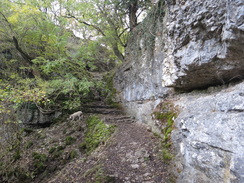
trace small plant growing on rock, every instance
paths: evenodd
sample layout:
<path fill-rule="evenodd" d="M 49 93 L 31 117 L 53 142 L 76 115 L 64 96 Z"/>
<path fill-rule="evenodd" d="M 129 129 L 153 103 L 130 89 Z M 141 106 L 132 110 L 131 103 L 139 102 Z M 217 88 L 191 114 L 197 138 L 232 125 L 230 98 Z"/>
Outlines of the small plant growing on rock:
<path fill-rule="evenodd" d="M 28 173 L 25 169 L 18 167 L 17 166 L 14 170 L 14 174 L 18 180 L 18 181 L 23 182 L 25 182 L 32 177 L 30 175 L 29 173 L 29 171 Z"/>
<path fill-rule="evenodd" d="M 114 131 L 114 126 L 111 126 L 106 124 L 96 116 L 91 116 L 87 121 L 87 131 L 85 135 L 85 141 L 80 148 L 85 149 L 86 149 L 86 152 L 89 153 L 98 147 L 100 144 L 105 142 L 110 136 Z"/>
<path fill-rule="evenodd" d="M 66 134 L 67 133 L 67 129 L 64 129 L 63 132 L 63 134 Z"/>
<path fill-rule="evenodd" d="M 52 158 L 55 159 L 59 159 L 57 158 L 61 157 L 61 155 L 62 155 L 64 151 L 62 150 L 57 150 L 56 148 L 56 150 L 53 154 Z"/>
<path fill-rule="evenodd" d="M 20 149 L 17 149 L 13 155 L 13 160 L 16 161 L 21 158 L 21 153 Z"/>
<path fill-rule="evenodd" d="M 34 172 L 36 175 L 41 173 L 44 172 L 47 166 L 46 164 L 47 160 L 48 159 L 46 154 L 36 153 L 38 152 L 33 152 L 32 155 L 34 161 L 33 162 L 34 168 L 35 168 Z"/>
<path fill-rule="evenodd" d="M 20 134 L 23 134 L 27 136 L 28 135 L 34 131 L 33 129 L 29 128 L 22 128 L 20 132 L 22 133 Z"/>
<path fill-rule="evenodd" d="M 76 150 L 72 150 L 70 153 L 69 158 L 71 159 L 75 159 L 73 158 L 77 157 L 78 154 Z"/>
<path fill-rule="evenodd" d="M 25 146 L 26 149 L 28 149 L 33 146 L 34 143 L 31 141 L 29 141 Z"/>
<path fill-rule="evenodd" d="M 70 145 L 74 143 L 76 140 L 74 137 L 68 136 L 65 138 L 65 141 L 66 145 Z"/>
<path fill-rule="evenodd" d="M 47 155 L 46 154 L 36 153 L 38 152 L 34 152 L 33 151 L 32 156 L 34 160 L 39 160 L 45 162 L 47 159 Z"/>
<path fill-rule="evenodd" d="M 92 182 L 101 183 L 110 183 L 115 182 L 115 178 L 113 177 L 111 177 L 107 175 L 106 174 L 101 164 L 99 164 L 95 166 L 87 171 L 84 175 L 84 177 L 90 177 L 91 180 L 94 180 L 92 181 L 87 182 L 89 183 L 94 183 Z"/>
<path fill-rule="evenodd" d="M 87 143 L 83 142 L 81 143 L 80 143 L 78 147 L 81 153 L 82 152 L 83 152 L 87 149 L 86 144 Z"/>
<path fill-rule="evenodd" d="M 51 154 L 56 151 L 56 147 L 51 147 L 49 150 L 50 155 Z"/>
<path fill-rule="evenodd" d="M 164 160 L 168 161 L 172 159 L 173 157 L 169 150 L 165 149 L 163 149 L 162 152 L 162 156 L 163 160 Z"/>
<path fill-rule="evenodd" d="M 59 147 L 54 146 L 56 147 L 51 147 L 49 150 L 49 154 L 51 154 L 52 159 L 56 159 L 60 157 L 63 153 L 65 151 L 62 151 L 66 148 L 63 146 L 57 146 Z"/>
<path fill-rule="evenodd" d="M 174 120 L 176 118 L 177 114 L 177 110 L 173 107 L 171 103 L 170 103 L 164 102 L 166 103 L 161 103 L 157 106 L 156 110 L 152 115 L 154 119 L 160 121 L 162 126 L 162 130 L 161 130 L 163 135 L 162 144 L 162 159 L 166 161 L 172 160 L 173 156 L 170 152 L 171 142 L 170 138 L 172 130 L 173 130 Z"/>
<path fill-rule="evenodd" d="M 66 148 L 63 146 L 58 146 L 57 149 L 57 151 L 64 150 Z"/>

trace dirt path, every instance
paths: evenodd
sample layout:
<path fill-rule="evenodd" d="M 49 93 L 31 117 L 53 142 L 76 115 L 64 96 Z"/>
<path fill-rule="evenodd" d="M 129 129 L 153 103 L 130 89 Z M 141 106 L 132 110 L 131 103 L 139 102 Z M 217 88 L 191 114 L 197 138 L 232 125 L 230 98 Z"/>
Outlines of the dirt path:
<path fill-rule="evenodd" d="M 143 126 L 138 123 L 122 123 L 118 125 L 118 130 L 115 134 L 111 140 L 111 144 L 105 147 L 106 157 L 110 157 L 104 162 L 104 165 L 109 174 L 110 174 L 117 178 L 123 182 L 145 182 L 149 183 L 158 182 L 156 183 L 166 182 L 166 179 L 168 176 L 166 172 L 166 165 L 162 163 L 159 159 L 160 154 L 159 153 L 158 142 L 160 141 L 156 137 Z"/>
<path fill-rule="evenodd" d="M 90 156 L 85 159 L 76 159 L 67 165 L 47 182 L 52 183 L 129 183 L 166 183 L 171 182 L 169 174 L 167 172 L 167 164 L 162 161 L 160 157 L 160 144 L 159 146 L 160 139 L 152 134 L 145 126 L 135 121 L 128 117 L 119 115 L 101 114 L 100 116 L 104 119 L 106 123 L 116 125 L 117 127 L 115 132 L 107 142 L 99 147 Z"/>

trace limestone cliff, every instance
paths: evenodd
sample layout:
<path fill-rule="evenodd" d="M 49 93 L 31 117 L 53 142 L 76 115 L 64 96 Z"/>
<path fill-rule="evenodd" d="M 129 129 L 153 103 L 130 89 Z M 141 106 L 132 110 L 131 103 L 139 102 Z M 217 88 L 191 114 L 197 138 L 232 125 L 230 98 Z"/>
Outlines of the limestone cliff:
<path fill-rule="evenodd" d="M 208 0 L 204 1 L 192 0 L 165 0 L 157 3 L 148 16 L 132 33 L 127 49 L 126 61 L 116 74 L 114 82 L 118 92 L 118 98 L 124 105 L 126 111 L 141 121 L 148 124 L 156 131 L 161 132 L 162 126 L 150 116 L 159 103 L 170 100 L 179 111 L 178 116 L 175 120 L 175 128 L 172 134 L 172 141 L 176 149 L 175 164 L 175 169 L 178 174 L 177 182 L 189 183 L 202 182 L 218 183 L 223 182 L 244 182 L 244 170 L 243 166 L 244 158 L 244 138 L 242 134 L 244 130 L 244 107 L 243 98 L 244 84 L 233 85 L 237 82 L 242 82 L 244 75 L 244 0 Z M 199 92 L 190 92 L 197 89 Z M 223 84 L 223 87 L 216 87 Z"/>

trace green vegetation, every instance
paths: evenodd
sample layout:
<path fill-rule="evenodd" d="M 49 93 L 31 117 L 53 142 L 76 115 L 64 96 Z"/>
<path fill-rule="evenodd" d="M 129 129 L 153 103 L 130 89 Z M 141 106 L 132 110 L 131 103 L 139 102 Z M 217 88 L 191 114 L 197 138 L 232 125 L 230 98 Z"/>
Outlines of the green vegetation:
<path fill-rule="evenodd" d="M 47 159 L 48 159 L 46 154 L 36 153 L 38 152 L 34 152 L 32 153 L 33 161 L 33 165 L 35 169 L 34 172 L 35 175 L 39 174 L 45 171 L 45 170 L 47 166 Z"/>
<path fill-rule="evenodd" d="M 14 182 L 23 182 L 25 178 L 33 179 L 39 174 L 46 171 L 48 157 L 44 154 L 32 153 L 34 172 L 24 171 L 26 167 L 16 168 L 23 159 L 22 154 L 24 149 L 29 151 L 37 146 L 36 142 L 29 138 L 34 134 L 36 139 L 44 142 L 47 137 L 43 130 L 34 130 L 30 128 L 21 128 L 24 123 L 32 119 L 36 110 L 43 114 L 52 114 L 61 110 L 63 114 L 58 120 L 70 112 L 77 111 L 85 103 L 92 101 L 97 94 L 109 104 L 117 107 L 121 107 L 112 101 L 116 92 L 113 86 L 113 79 L 114 73 L 110 73 L 101 81 L 94 76 L 96 72 L 109 72 L 123 61 L 125 48 L 127 44 L 129 33 L 138 25 L 137 15 L 150 9 L 152 5 L 150 0 L 133 0 L 125 1 L 113 0 L 109 1 L 99 0 L 76 1 L 36 0 L 0 0 L 0 7 L 0 125 L 1 134 L 0 155 L 0 180 Z M 88 125 L 84 143 L 79 145 L 79 150 L 89 153 L 108 138 L 113 131 L 113 127 L 106 125 L 96 117 L 92 117 L 87 121 Z M 54 160 L 58 160 L 63 154 L 65 147 L 61 146 L 55 146 L 48 150 L 49 156 Z M 64 139 L 66 147 L 76 142 L 75 138 L 68 136 Z M 32 110 L 32 117 L 22 111 Z M 73 158 L 77 155 L 73 150 L 69 156 Z M 70 135 L 66 128 L 61 132 Z"/>
<path fill-rule="evenodd" d="M 13 155 L 13 160 L 15 161 L 21 158 L 21 153 L 20 149 L 17 149 Z"/>
<path fill-rule="evenodd" d="M 88 181 L 88 183 L 94 183 L 92 182 L 99 183 L 111 183 L 115 181 L 115 178 L 113 177 L 107 176 L 102 167 L 103 166 L 99 164 L 99 165 L 94 166 L 93 168 L 87 171 L 84 175 L 84 177 L 87 177 L 87 180 L 91 180 L 93 181 Z"/>
<path fill-rule="evenodd" d="M 106 124 L 96 116 L 91 116 L 87 121 L 87 128 L 88 128 L 86 132 L 85 137 L 84 143 L 80 144 L 79 149 L 81 150 L 85 149 L 87 153 L 89 153 L 91 152 L 101 144 L 105 142 L 111 135 L 114 131 L 115 126 L 110 126 Z"/>
<path fill-rule="evenodd" d="M 27 142 L 27 144 L 25 146 L 26 149 L 28 149 L 32 147 L 34 143 L 31 141 Z"/>
<path fill-rule="evenodd" d="M 63 146 L 58 146 L 57 149 L 57 151 L 61 151 L 62 150 L 66 148 Z"/>
<path fill-rule="evenodd" d="M 131 48 L 139 46 L 138 45 L 140 40 L 144 40 L 144 46 L 148 53 L 146 54 L 153 54 L 153 50 L 155 43 L 155 39 L 158 31 L 156 30 L 157 28 L 158 21 L 159 21 L 163 22 L 164 21 L 157 18 L 162 17 L 164 16 L 165 10 L 164 5 L 165 7 L 165 2 L 163 1 L 159 1 L 156 5 L 151 8 L 150 11 L 145 18 L 145 21 L 141 22 L 136 28 L 136 31 L 132 32 L 129 36 L 129 40 Z M 136 52 L 135 50 L 131 53 L 134 55 L 129 55 L 133 57 L 132 59 L 136 59 L 140 56 L 139 55 L 143 54 L 141 49 L 138 49 Z"/>
<path fill-rule="evenodd" d="M 75 159 L 73 158 L 77 157 L 78 154 L 76 150 L 72 150 L 69 155 L 70 160 L 71 159 Z"/>
<path fill-rule="evenodd" d="M 163 137 L 162 140 L 162 152 L 161 150 L 163 160 L 168 161 L 172 159 L 173 157 L 173 156 L 170 151 L 171 143 L 170 137 L 171 135 L 172 129 L 173 131 L 174 119 L 175 119 L 177 115 L 177 111 L 170 103 L 166 102 L 165 102 L 158 105 L 158 112 L 155 112 L 153 113 L 154 119 L 159 120 L 162 124 L 163 127 L 162 132 Z"/>
<path fill-rule="evenodd" d="M 51 147 L 49 150 L 50 155 L 51 154 L 56 151 L 56 147 Z"/>
<path fill-rule="evenodd" d="M 76 140 L 74 137 L 68 136 L 65 138 L 65 143 L 66 145 L 70 145 L 73 144 Z"/>
<path fill-rule="evenodd" d="M 60 158 L 64 151 L 65 147 L 63 146 L 53 146 L 55 147 L 51 147 L 48 152 L 50 152 L 48 153 L 52 156 L 51 157 L 52 160 Z"/>
<path fill-rule="evenodd" d="M 112 86 L 114 86 L 113 84 L 113 80 L 115 73 L 113 72 L 109 72 L 111 73 L 106 74 L 103 79 L 103 80 L 105 84 L 105 85 L 101 87 L 103 87 L 102 92 L 102 96 L 106 97 L 105 102 L 108 104 L 114 107 L 116 107 L 117 103 L 114 102 L 114 98 L 116 93 L 116 89 Z"/>
<path fill-rule="evenodd" d="M 78 149 L 79 147 L 80 152 L 85 152 L 87 148 L 86 146 L 86 142 L 83 142 L 79 144 Z"/>
<path fill-rule="evenodd" d="M 162 158 L 164 161 L 168 161 L 172 160 L 173 156 L 170 152 L 168 148 L 167 150 L 167 147 L 163 147 L 162 151 L 161 152 L 162 154 Z"/>
<path fill-rule="evenodd" d="M 51 147 L 49 150 L 49 154 L 51 155 L 51 159 L 54 160 L 56 159 L 57 161 L 59 157 L 60 158 L 64 151 L 65 147 L 63 146 L 53 146 L 55 147 Z M 67 159 L 73 159 L 78 156 L 77 150 L 75 149 L 74 149 L 70 151 L 68 156 Z"/>
<path fill-rule="evenodd" d="M 32 156 L 34 160 L 38 160 L 44 162 L 47 160 L 47 155 L 46 154 L 42 154 L 35 152 L 34 153 L 33 151 Z"/>
<path fill-rule="evenodd" d="M 0 3 L 0 46 L 1 44 L 0 53 L 1 66 L 0 77 L 0 94 L 1 98 L 0 111 L 7 114 L 13 112 L 9 109 L 14 106 L 17 108 L 27 103 L 34 103 L 38 109 L 45 113 L 59 109 L 74 110 L 80 107 L 81 103 L 85 101 L 92 92 L 97 90 L 97 87 L 102 88 L 100 83 L 94 80 L 89 71 L 108 71 L 116 65 L 115 60 L 123 61 L 124 53 L 130 31 L 137 26 L 138 22 L 137 15 L 146 12 L 152 5 L 149 0 L 130 0 L 125 2 L 116 0 L 107 1 L 101 0 L 94 1 L 90 0 L 86 1 L 78 2 L 74 0 L 66 1 L 60 1 L 48 0 L 44 3 L 40 0 L 18 0 L 14 1 L 2 0 Z M 79 34 L 80 38 L 76 37 L 74 32 Z M 53 5 L 55 2 L 55 11 Z"/>

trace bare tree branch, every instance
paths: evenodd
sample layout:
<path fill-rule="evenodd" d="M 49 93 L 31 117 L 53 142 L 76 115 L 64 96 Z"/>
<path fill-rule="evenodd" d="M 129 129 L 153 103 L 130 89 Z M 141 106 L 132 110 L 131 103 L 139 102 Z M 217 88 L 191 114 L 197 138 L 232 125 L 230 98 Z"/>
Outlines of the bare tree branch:
<path fill-rule="evenodd" d="M 25 53 L 19 45 L 18 41 L 15 36 L 13 36 L 13 40 L 15 47 L 21 55 L 28 63 L 28 64 L 32 65 L 33 64 L 31 60 L 33 59 L 26 53 Z"/>

